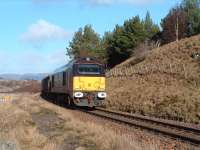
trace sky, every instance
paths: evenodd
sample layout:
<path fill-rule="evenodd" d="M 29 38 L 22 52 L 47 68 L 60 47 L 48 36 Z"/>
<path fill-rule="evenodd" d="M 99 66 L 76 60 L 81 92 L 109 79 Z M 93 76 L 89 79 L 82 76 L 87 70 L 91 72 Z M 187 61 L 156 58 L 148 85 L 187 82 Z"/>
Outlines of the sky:
<path fill-rule="evenodd" d="M 125 20 L 137 15 L 144 18 L 147 11 L 150 11 L 152 17 L 155 23 L 160 24 L 161 19 L 165 17 L 168 12 L 172 7 L 180 2 L 180 0 L 1 0 L 0 5 L 0 16 L 1 20 L 0 25 L 0 74 L 13 73 L 19 74 L 30 73 L 49 73 L 61 66 L 67 63 L 69 59 L 66 55 L 66 48 L 73 37 L 74 32 L 88 24 L 91 24 L 94 30 L 102 37 L 105 31 L 112 31 L 116 24 L 122 25 Z"/>

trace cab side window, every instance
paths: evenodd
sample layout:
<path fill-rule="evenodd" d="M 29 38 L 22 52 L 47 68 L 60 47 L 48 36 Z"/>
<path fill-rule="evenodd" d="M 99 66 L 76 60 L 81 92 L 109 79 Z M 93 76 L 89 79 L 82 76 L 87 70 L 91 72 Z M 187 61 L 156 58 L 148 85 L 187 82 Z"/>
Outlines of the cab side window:
<path fill-rule="evenodd" d="M 55 78 L 53 74 L 52 79 L 52 87 L 54 87 L 54 78 Z"/>
<path fill-rule="evenodd" d="M 63 72 L 63 86 L 67 85 L 66 84 L 66 72 Z"/>

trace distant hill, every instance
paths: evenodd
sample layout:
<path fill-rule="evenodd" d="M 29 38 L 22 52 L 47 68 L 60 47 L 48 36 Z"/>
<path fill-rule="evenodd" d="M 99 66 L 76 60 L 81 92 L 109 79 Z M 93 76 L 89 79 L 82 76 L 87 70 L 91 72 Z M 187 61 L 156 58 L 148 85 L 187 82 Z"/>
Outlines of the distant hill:
<path fill-rule="evenodd" d="M 20 80 L 41 80 L 49 74 L 43 73 L 39 74 L 27 74 L 21 75 Z"/>
<path fill-rule="evenodd" d="M 0 74 L 0 79 L 11 80 L 41 80 L 46 76 L 49 74 L 43 73 L 34 74 L 30 73 L 31 74 L 21 74 L 23 75 L 17 74 Z"/>

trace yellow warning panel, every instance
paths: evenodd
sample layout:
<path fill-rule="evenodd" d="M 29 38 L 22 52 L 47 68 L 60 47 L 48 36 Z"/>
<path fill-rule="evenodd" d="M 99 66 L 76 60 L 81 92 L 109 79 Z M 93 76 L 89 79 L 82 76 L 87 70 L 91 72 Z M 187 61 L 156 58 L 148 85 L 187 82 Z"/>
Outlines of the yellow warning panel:
<path fill-rule="evenodd" d="M 105 77 L 74 77 L 73 80 L 73 90 L 76 91 L 105 91 Z"/>

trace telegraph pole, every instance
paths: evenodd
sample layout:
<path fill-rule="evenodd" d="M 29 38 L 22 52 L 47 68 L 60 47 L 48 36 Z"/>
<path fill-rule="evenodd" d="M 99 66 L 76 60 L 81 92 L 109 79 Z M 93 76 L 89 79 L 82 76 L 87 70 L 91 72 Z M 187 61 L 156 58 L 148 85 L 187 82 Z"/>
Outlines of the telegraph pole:
<path fill-rule="evenodd" d="M 178 43 L 179 39 L 179 9 L 177 13 L 176 24 L 176 28 L 175 26 L 176 30 L 176 40 Z"/>
<path fill-rule="evenodd" d="M 178 43 L 179 39 L 179 19 L 177 14 L 177 18 L 176 29 L 176 40 Z"/>

